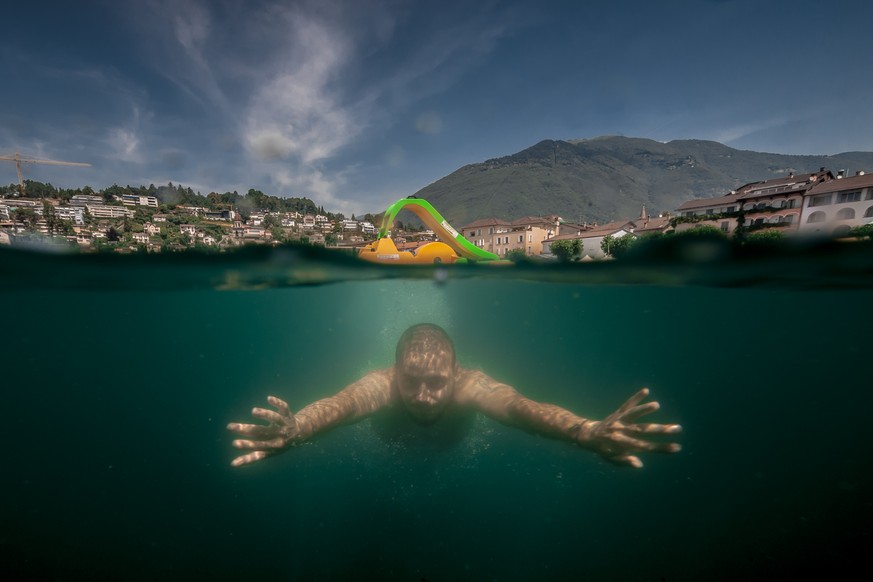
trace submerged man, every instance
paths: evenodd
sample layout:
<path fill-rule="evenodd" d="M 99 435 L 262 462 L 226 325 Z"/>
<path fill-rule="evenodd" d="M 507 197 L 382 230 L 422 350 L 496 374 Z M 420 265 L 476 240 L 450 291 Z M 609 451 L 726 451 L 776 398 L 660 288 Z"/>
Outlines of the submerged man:
<path fill-rule="evenodd" d="M 253 408 L 253 417 L 266 421 L 268 425 L 229 423 L 228 430 L 245 438 L 234 440 L 233 447 L 248 451 L 232 460 L 233 467 L 249 464 L 282 452 L 338 425 L 356 422 L 382 411 L 400 410 L 417 425 L 434 429 L 448 418 L 464 412 L 479 412 L 502 423 L 528 430 L 541 435 L 571 442 L 595 452 L 613 463 L 639 468 L 643 465 L 637 454 L 641 452 L 679 452 L 680 446 L 675 443 L 652 441 L 649 437 L 678 434 L 682 428 L 675 424 L 637 423 L 637 419 L 659 409 L 658 402 L 641 403 L 650 393 L 644 388 L 631 397 L 617 410 L 602 421 L 586 419 L 555 405 L 535 402 L 519 394 L 513 387 L 499 382 L 479 371 L 463 369 L 457 363 L 453 344 L 444 330 L 434 324 L 419 324 L 408 329 L 398 341 L 395 366 L 369 373 L 333 396 L 316 401 L 294 414 L 283 400 L 270 395 L 267 400 L 276 410 Z"/>

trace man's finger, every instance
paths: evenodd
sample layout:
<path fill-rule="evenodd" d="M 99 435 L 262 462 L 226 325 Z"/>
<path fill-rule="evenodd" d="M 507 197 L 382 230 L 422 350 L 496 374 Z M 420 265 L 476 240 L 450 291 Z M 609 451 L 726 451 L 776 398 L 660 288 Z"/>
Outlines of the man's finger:
<path fill-rule="evenodd" d="M 242 436 L 246 436 L 259 438 L 274 437 L 277 429 L 263 425 L 251 424 L 231 423 L 227 425 L 228 430 Z"/>
<path fill-rule="evenodd" d="M 642 468 L 643 464 L 641 460 L 637 456 L 630 454 L 623 454 L 614 456 L 606 457 L 606 460 L 617 465 L 627 465 L 636 468 Z"/>
<path fill-rule="evenodd" d="M 277 438 L 270 440 L 257 440 L 237 439 L 232 442 L 232 446 L 239 449 L 280 449 L 285 447 L 285 441 L 281 438 Z"/>
<path fill-rule="evenodd" d="M 231 462 L 231 466 L 238 467 L 247 464 L 253 463 L 257 461 L 261 460 L 269 456 L 269 453 L 265 451 L 256 451 L 251 453 L 250 453 L 237 457 Z"/>
<path fill-rule="evenodd" d="M 643 388 L 629 398 L 614 412 L 607 417 L 603 422 L 605 424 L 614 422 L 625 415 L 628 411 L 632 409 L 640 402 L 649 395 L 649 388 Z"/>
<path fill-rule="evenodd" d="M 672 434 L 676 434 L 680 433 L 682 429 L 681 425 L 674 424 L 640 423 L 626 424 L 623 429 L 625 433 L 638 434 L 655 435 Z"/>
<path fill-rule="evenodd" d="M 277 397 L 273 396 L 268 396 L 267 401 L 268 399 L 269 404 L 278 409 L 280 413 L 285 416 L 290 416 L 291 412 L 288 404 L 283 400 Z"/>
<path fill-rule="evenodd" d="M 648 403 L 638 405 L 624 411 L 621 416 L 621 420 L 627 423 L 632 422 L 641 417 L 652 413 L 660 409 L 660 405 L 657 401 L 647 402 Z"/>
<path fill-rule="evenodd" d="M 285 417 L 271 410 L 256 407 L 252 409 L 252 415 L 257 418 L 264 420 L 271 423 L 278 424 L 285 424 Z"/>
<path fill-rule="evenodd" d="M 621 409 L 626 411 L 631 408 L 635 406 L 644 399 L 651 393 L 648 388 L 644 387 L 637 392 L 633 395 L 622 405 Z"/>
<path fill-rule="evenodd" d="M 620 433 L 617 433 L 611 436 L 615 442 L 619 443 L 625 448 L 635 452 L 678 452 L 682 447 L 676 443 L 664 443 L 647 441 L 631 437 Z"/>

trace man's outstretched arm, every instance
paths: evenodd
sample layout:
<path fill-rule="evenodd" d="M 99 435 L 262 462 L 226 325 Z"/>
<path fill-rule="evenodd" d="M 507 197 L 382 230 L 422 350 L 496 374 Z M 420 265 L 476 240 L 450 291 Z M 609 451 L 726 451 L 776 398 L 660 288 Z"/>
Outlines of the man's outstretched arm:
<path fill-rule="evenodd" d="M 500 422 L 535 432 L 544 436 L 573 442 L 598 453 L 609 461 L 639 468 L 643 465 L 637 454 L 641 452 L 678 452 L 681 447 L 676 443 L 655 442 L 647 439 L 657 435 L 672 435 L 681 432 L 681 426 L 674 424 L 636 423 L 637 419 L 660 409 L 657 402 L 640 403 L 649 395 L 648 389 L 644 388 L 632 396 L 617 410 L 602 421 L 587 419 L 555 405 L 537 402 L 523 396 L 510 386 L 499 382 L 483 373 L 474 371 L 463 371 L 460 376 L 457 397 L 459 404 L 471 406 L 486 415 Z"/>
<path fill-rule="evenodd" d="M 237 466 L 252 463 L 282 452 L 323 432 L 342 424 L 359 421 L 387 405 L 391 397 L 391 368 L 370 373 L 333 396 L 319 400 L 305 407 L 296 413 L 292 413 L 286 402 L 274 396 L 269 396 L 268 401 L 276 410 L 255 407 L 251 415 L 269 424 L 251 424 L 231 423 L 227 425 L 228 430 L 244 438 L 233 440 L 234 448 L 252 451 L 235 458 L 231 464 Z"/>

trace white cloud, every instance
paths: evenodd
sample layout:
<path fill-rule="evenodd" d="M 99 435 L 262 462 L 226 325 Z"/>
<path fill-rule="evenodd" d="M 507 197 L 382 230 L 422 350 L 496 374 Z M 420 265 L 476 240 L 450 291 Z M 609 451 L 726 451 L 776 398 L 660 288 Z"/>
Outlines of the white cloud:
<path fill-rule="evenodd" d="M 112 128 L 109 132 L 107 140 L 110 147 L 110 156 L 123 161 L 140 163 L 141 159 L 139 149 L 139 139 L 133 131 L 123 128 Z"/>
<path fill-rule="evenodd" d="M 131 118 L 127 123 L 122 126 L 116 126 L 109 128 L 106 138 L 108 149 L 106 153 L 108 158 L 131 163 L 143 164 L 144 158 L 140 146 L 141 142 L 140 133 L 140 112 L 138 108 L 134 107 Z"/>
<path fill-rule="evenodd" d="M 779 117 L 743 124 L 739 124 L 717 130 L 712 140 L 729 145 L 734 142 L 755 134 L 786 124 L 787 120 L 781 117 Z"/>
<path fill-rule="evenodd" d="M 203 47 L 209 35 L 210 21 L 210 15 L 206 9 L 194 2 L 173 3 L 178 11 L 173 18 L 173 28 L 176 39 L 185 50 L 189 57 L 205 69 L 209 69 L 203 54 Z"/>
<path fill-rule="evenodd" d="M 288 63 L 252 95 L 243 131 L 244 143 L 255 158 L 266 161 L 294 157 L 307 164 L 329 157 L 356 136 L 362 127 L 355 120 L 350 109 L 342 104 L 343 95 L 338 91 L 336 80 L 349 58 L 349 51 L 343 31 L 325 22 L 295 11 L 288 15 L 290 29 L 288 33 L 290 44 L 283 52 Z"/>
<path fill-rule="evenodd" d="M 431 135 L 440 133 L 442 130 L 442 119 L 435 111 L 428 111 L 419 115 L 415 121 L 415 129 L 420 132 L 426 134 Z"/>

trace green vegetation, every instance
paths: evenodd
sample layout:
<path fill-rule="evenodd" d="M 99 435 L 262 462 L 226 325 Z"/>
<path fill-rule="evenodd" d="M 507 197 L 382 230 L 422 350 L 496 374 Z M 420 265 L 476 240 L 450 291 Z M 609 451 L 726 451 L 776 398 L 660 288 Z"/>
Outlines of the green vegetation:
<path fill-rule="evenodd" d="M 873 239 L 873 224 L 866 224 L 866 225 L 855 227 L 850 230 L 849 235 L 850 236 L 860 239 L 865 239 L 869 240 Z"/>
<path fill-rule="evenodd" d="M 784 240 L 784 234 L 781 230 L 769 229 L 747 234 L 743 239 L 743 243 L 756 244 L 770 244 L 779 243 Z"/>
<path fill-rule="evenodd" d="M 675 236 L 695 236 L 702 237 L 727 238 L 727 234 L 717 227 L 710 225 L 699 225 L 689 229 L 676 233 Z"/>
<path fill-rule="evenodd" d="M 629 250 L 636 244 L 637 237 L 629 234 L 619 237 L 614 237 L 608 234 L 601 242 L 601 249 L 605 255 L 615 258 L 620 258 L 626 255 Z"/>
<path fill-rule="evenodd" d="M 551 243 L 550 248 L 552 253 L 562 262 L 569 262 L 579 257 L 582 249 L 582 242 L 578 239 L 570 239 L 568 240 L 559 240 Z"/>
<path fill-rule="evenodd" d="M 520 262 L 528 260 L 528 257 L 523 249 L 510 249 L 506 254 L 504 258 L 513 262 Z"/>

